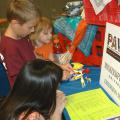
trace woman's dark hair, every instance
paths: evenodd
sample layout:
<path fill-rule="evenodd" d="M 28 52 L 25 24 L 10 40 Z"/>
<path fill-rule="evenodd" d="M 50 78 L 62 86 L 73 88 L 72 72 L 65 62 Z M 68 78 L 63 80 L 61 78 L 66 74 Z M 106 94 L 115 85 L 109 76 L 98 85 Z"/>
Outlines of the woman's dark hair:
<path fill-rule="evenodd" d="M 61 81 L 63 72 L 61 68 L 52 62 L 38 59 L 31 61 L 26 64 L 25 65 L 20 72 L 16 79 L 15 83 L 11 92 L 2 105 L 0 109 L 0 120 L 17 120 L 20 114 L 24 112 L 26 113 L 25 118 L 31 113 L 35 111 L 40 112 L 38 113 L 42 114 L 45 119 L 49 119 L 50 117 L 53 113 L 55 109 L 56 105 L 56 91 L 60 81 Z"/>

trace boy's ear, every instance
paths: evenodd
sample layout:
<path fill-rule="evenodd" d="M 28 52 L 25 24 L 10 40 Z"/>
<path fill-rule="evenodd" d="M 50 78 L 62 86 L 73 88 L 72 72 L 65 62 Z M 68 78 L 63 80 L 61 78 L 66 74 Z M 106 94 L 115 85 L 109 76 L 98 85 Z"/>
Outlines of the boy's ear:
<path fill-rule="evenodd" d="M 11 24 L 18 24 L 20 23 L 16 20 L 11 20 Z"/>

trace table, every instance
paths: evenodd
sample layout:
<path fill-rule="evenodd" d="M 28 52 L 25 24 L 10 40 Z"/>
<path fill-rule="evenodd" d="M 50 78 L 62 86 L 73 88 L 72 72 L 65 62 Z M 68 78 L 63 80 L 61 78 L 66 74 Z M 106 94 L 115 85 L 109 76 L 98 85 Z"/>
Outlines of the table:
<path fill-rule="evenodd" d="M 63 81 L 60 86 L 60 90 L 62 90 L 65 94 L 66 96 L 69 95 L 80 92 L 89 90 L 99 88 L 100 87 L 99 83 L 100 73 L 100 69 L 101 71 L 100 67 L 85 66 L 91 71 L 89 72 L 91 73 L 87 74 L 87 77 L 91 78 L 91 83 L 87 83 L 86 81 L 86 85 L 83 89 L 80 82 L 80 80 L 72 81 Z M 64 113 L 65 120 L 70 120 L 70 118 L 65 108 Z"/>

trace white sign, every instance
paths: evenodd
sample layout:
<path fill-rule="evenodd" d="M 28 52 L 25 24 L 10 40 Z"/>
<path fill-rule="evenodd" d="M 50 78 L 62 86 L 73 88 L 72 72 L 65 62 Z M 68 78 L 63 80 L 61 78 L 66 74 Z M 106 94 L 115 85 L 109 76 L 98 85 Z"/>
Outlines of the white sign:
<path fill-rule="evenodd" d="M 106 24 L 106 29 L 104 45 L 103 57 L 101 70 L 100 83 L 101 85 L 112 98 L 120 107 L 120 27 L 109 23 Z"/>

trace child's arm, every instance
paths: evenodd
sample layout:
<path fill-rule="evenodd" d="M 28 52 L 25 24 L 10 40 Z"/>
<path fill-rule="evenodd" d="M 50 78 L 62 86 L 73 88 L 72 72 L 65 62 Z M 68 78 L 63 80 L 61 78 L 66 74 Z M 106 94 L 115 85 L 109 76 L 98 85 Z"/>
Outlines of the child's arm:
<path fill-rule="evenodd" d="M 40 59 L 45 60 L 45 58 L 34 52 L 36 58 Z"/>
<path fill-rule="evenodd" d="M 60 64 L 59 66 L 64 70 L 69 72 L 73 72 L 73 70 L 72 66 L 68 63 L 69 64 Z"/>
<path fill-rule="evenodd" d="M 49 55 L 49 60 L 54 61 L 55 61 L 54 55 L 55 54 L 51 53 Z"/>
<path fill-rule="evenodd" d="M 62 80 L 68 80 L 68 79 L 70 76 L 70 72 L 65 70 L 64 69 L 63 74 Z"/>
<path fill-rule="evenodd" d="M 36 57 L 36 58 L 40 59 L 45 60 L 42 56 L 35 55 Z"/>
<path fill-rule="evenodd" d="M 71 65 L 69 64 L 62 64 L 61 66 L 60 64 L 61 68 L 65 71 L 63 71 L 63 76 L 62 80 L 68 80 L 68 79 L 70 75 L 70 73 L 73 73 L 73 69 Z"/>

